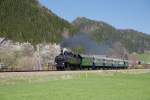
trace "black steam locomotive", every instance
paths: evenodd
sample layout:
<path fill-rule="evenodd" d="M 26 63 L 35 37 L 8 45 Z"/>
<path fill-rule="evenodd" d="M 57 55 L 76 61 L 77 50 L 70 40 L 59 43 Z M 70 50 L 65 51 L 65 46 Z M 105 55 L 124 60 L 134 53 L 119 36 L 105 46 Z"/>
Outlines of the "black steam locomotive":
<path fill-rule="evenodd" d="M 104 57 L 98 57 L 91 55 L 84 55 L 76 54 L 71 52 L 65 51 L 64 53 L 62 49 L 61 52 L 58 56 L 55 57 L 55 62 L 57 70 L 76 70 L 91 69 L 93 70 L 98 69 L 124 69 L 128 68 L 129 64 L 128 65 L 128 60 L 116 59 Z"/>
<path fill-rule="evenodd" d="M 82 68 L 81 67 L 82 58 L 79 54 L 75 54 L 71 52 L 66 52 L 68 51 L 63 52 L 61 49 L 61 53 L 57 56 L 55 57 L 55 61 L 57 70 L 74 70 Z"/>

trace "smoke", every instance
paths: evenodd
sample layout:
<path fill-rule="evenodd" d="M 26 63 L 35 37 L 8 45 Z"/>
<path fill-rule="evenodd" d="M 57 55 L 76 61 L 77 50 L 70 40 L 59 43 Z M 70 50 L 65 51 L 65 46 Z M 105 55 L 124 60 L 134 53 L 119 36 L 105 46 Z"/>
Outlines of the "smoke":
<path fill-rule="evenodd" d="M 72 37 L 68 38 L 65 38 L 61 44 L 61 47 L 70 48 L 70 49 L 80 47 L 84 48 L 84 54 L 91 54 L 102 55 L 106 55 L 108 52 L 110 48 L 110 47 L 109 43 L 101 43 L 99 44 L 95 42 L 97 41 L 93 40 L 92 36 L 89 35 L 91 34 L 83 33 L 78 33 Z"/>

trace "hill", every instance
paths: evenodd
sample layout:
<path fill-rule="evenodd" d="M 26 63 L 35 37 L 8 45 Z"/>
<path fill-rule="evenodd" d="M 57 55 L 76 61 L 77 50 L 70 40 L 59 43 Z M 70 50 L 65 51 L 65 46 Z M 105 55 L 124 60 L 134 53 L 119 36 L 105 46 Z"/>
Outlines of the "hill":
<path fill-rule="evenodd" d="M 33 44 L 35 44 L 43 42 L 59 42 L 62 40 L 63 36 L 63 34 L 72 35 L 75 30 L 73 26 L 65 20 L 59 17 L 51 11 L 41 5 L 38 0 L 0 0 L 0 37 L 6 37 L 13 40 L 21 42 L 30 42 Z"/>
<path fill-rule="evenodd" d="M 150 35 L 148 35 L 144 33 L 129 29 L 124 30 L 118 29 L 117 29 L 111 25 L 101 21 L 97 21 L 93 20 L 83 17 L 77 18 L 74 22 L 73 20 L 72 24 L 61 18 L 45 7 L 40 4 L 38 0 L 1 0 L 0 3 L 0 37 L 5 37 L 12 40 L 22 42 L 29 42 L 33 44 L 37 44 L 42 42 L 61 43 L 65 36 L 66 37 L 72 38 L 71 36 L 76 33 L 77 33 L 73 39 L 69 40 L 68 43 L 67 43 L 63 45 L 70 44 L 70 41 L 74 41 L 71 45 L 71 46 L 75 45 L 74 40 L 76 40 L 81 43 L 79 40 L 81 39 L 83 41 L 83 45 L 87 47 L 82 48 L 83 50 L 86 48 L 88 49 L 88 52 L 99 52 L 99 49 L 104 48 L 102 51 L 104 54 L 107 48 L 108 49 L 113 48 L 113 44 L 118 45 L 125 48 L 130 52 L 137 52 L 142 53 L 146 51 L 150 51 Z M 90 49 L 92 45 L 92 49 L 93 48 L 97 48 L 99 47 L 100 48 L 96 50 Z M 78 45 L 78 43 L 77 42 L 77 47 L 83 47 L 82 45 Z M 91 45 L 88 45 L 86 41 L 91 44 Z M 86 33 L 84 34 L 80 36 L 81 33 Z M 93 41 L 90 41 L 92 37 Z"/>
<path fill-rule="evenodd" d="M 90 34 L 91 37 L 98 43 L 106 43 L 106 42 L 112 45 L 115 43 L 119 43 L 124 47 L 131 53 L 132 52 L 136 52 L 143 53 L 145 51 L 149 51 L 150 49 L 150 35 L 130 29 L 120 30 L 122 29 L 117 29 L 114 27 L 113 26 L 101 21 L 97 21 L 93 20 L 83 17 L 79 17 L 71 23 L 79 29 L 81 33 L 86 33 Z"/>

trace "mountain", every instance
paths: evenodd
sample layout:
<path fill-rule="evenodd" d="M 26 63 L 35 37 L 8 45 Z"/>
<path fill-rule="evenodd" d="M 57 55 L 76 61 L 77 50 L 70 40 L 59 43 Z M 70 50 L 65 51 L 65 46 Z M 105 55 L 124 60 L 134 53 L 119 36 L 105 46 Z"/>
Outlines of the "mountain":
<path fill-rule="evenodd" d="M 81 51 L 87 48 L 87 52 L 95 52 L 99 53 L 99 49 L 103 48 L 107 48 L 102 50 L 103 54 L 106 49 L 115 48 L 119 47 L 123 49 L 124 48 L 125 48 L 130 52 L 139 52 L 141 53 L 145 51 L 150 51 L 150 35 L 130 29 L 120 30 L 122 29 L 117 29 L 111 25 L 101 21 L 97 21 L 89 19 L 84 17 L 80 17 L 71 23 L 70 23 L 65 20 L 61 18 L 45 7 L 40 4 L 38 0 L 0 0 L 0 37 L 5 37 L 12 40 L 22 42 L 29 42 L 33 44 L 37 44 L 43 42 L 49 42 L 62 43 L 65 48 L 66 45 L 73 46 L 76 44 L 78 48 L 79 46 Z M 99 48 L 94 50 L 89 48 Z M 76 43 L 73 41 L 76 40 Z"/>
<path fill-rule="evenodd" d="M 106 43 L 106 42 L 112 45 L 115 43 L 119 43 L 124 47 L 131 53 L 132 52 L 136 52 L 143 53 L 145 51 L 150 51 L 150 35 L 130 29 L 117 29 L 114 27 L 113 26 L 101 21 L 97 21 L 93 20 L 83 17 L 79 17 L 71 23 L 76 27 L 77 28 L 78 28 L 81 33 L 86 33 L 90 35 L 97 43 Z"/>
<path fill-rule="evenodd" d="M 40 4 L 38 0 L 0 0 L 0 37 L 6 37 L 6 38 L 21 42 L 30 42 L 33 44 L 35 44 L 43 42 L 60 42 L 62 39 L 64 35 L 72 35 L 75 31 L 76 29 L 69 23 L 65 20 L 59 17 L 51 11 Z"/>

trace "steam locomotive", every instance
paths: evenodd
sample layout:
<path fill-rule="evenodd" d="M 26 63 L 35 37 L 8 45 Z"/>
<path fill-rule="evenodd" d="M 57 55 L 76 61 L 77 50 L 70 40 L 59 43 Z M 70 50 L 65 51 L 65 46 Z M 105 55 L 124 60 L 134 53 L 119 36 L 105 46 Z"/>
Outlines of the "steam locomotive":
<path fill-rule="evenodd" d="M 77 54 L 70 52 L 61 50 L 61 53 L 57 56 L 55 57 L 55 61 L 56 69 L 59 70 L 82 70 L 86 69 L 90 70 L 103 69 L 103 70 L 106 69 L 127 69 L 129 65 L 128 62 L 128 60 L 118 59 L 104 57 L 100 57 L 95 55 L 96 56 L 92 55 L 83 55 Z"/>

